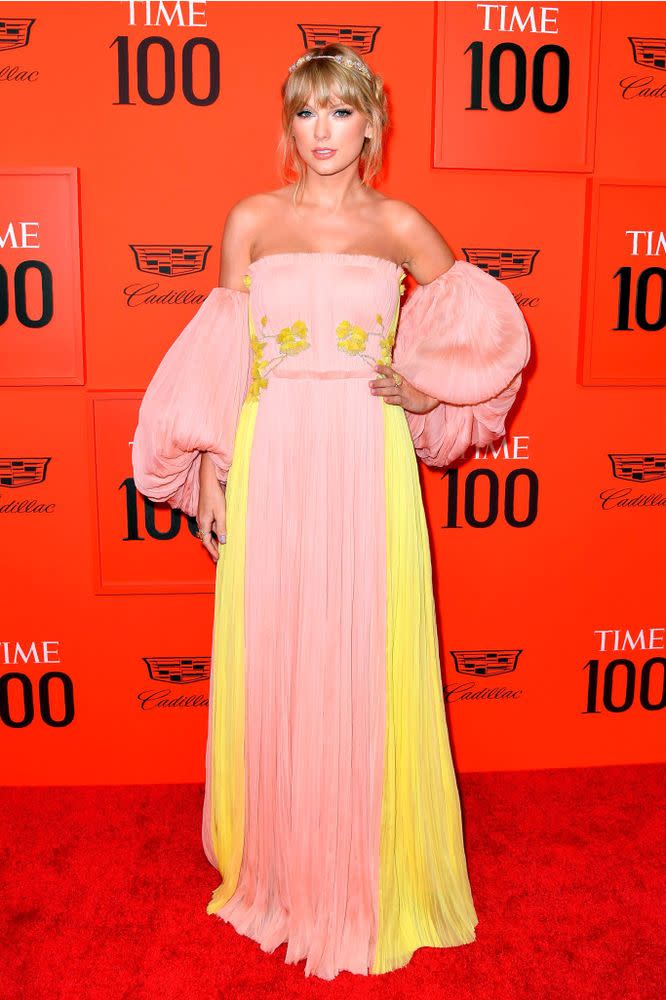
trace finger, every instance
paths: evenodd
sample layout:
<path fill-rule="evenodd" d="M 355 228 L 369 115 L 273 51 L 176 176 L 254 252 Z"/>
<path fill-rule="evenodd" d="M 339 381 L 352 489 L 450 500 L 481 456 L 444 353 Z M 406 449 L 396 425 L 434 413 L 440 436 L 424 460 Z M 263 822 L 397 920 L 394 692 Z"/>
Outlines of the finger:
<path fill-rule="evenodd" d="M 216 520 L 214 524 L 214 529 L 217 540 L 219 542 L 222 544 L 226 544 L 226 535 L 225 518 L 223 517 Z"/>
<path fill-rule="evenodd" d="M 211 528 L 205 528 L 201 530 L 204 532 L 204 536 L 202 540 L 202 544 L 216 562 L 218 557 L 217 544 L 216 540 L 211 532 Z"/>
<path fill-rule="evenodd" d="M 206 538 L 210 537 L 210 533 L 213 528 L 213 521 L 212 517 L 202 517 L 197 520 L 197 526 L 200 538 L 203 544 Z"/>
<path fill-rule="evenodd" d="M 212 533 L 215 527 L 215 519 L 208 513 L 201 516 L 198 520 L 198 527 L 200 534 L 200 539 L 201 543 L 215 560 L 217 560 L 217 546 Z"/>
<path fill-rule="evenodd" d="M 375 389 L 375 394 L 384 396 L 389 395 L 393 396 L 397 393 L 400 395 L 398 388 L 392 380 L 391 380 L 390 384 Z"/>
<path fill-rule="evenodd" d="M 388 394 L 379 394 L 382 402 L 387 402 L 396 403 L 401 406 L 404 405 L 404 401 L 401 395 L 394 388 L 393 392 L 389 392 Z"/>
<path fill-rule="evenodd" d="M 226 508 L 224 504 L 221 510 L 218 510 L 218 516 L 214 519 L 213 523 L 214 537 L 210 540 L 215 547 L 215 555 L 219 556 L 219 546 L 226 544 Z"/>
<path fill-rule="evenodd" d="M 218 546 L 212 535 L 208 535 L 204 541 L 204 546 L 211 556 L 216 563 L 219 557 Z"/>
<path fill-rule="evenodd" d="M 381 371 L 384 378 L 388 378 L 393 380 L 396 375 L 401 377 L 401 373 L 397 371 L 394 367 L 385 365 L 378 365 L 375 369 Z"/>
<path fill-rule="evenodd" d="M 377 370 L 381 372 L 385 375 L 390 377 L 393 370 L 390 366 L 380 363 L 375 366 L 375 370 Z"/>

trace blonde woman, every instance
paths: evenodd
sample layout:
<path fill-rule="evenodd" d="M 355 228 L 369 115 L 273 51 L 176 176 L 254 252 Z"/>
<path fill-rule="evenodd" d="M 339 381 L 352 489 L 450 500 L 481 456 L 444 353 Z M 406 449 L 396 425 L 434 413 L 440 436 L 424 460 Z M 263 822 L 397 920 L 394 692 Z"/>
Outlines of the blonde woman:
<path fill-rule="evenodd" d="M 352 49 L 334 44 L 308 51 L 289 68 L 283 87 L 285 186 L 238 200 L 225 220 L 219 281 L 163 358 L 142 400 L 133 448 L 134 479 L 141 493 L 196 517 L 201 541 L 217 564 L 203 831 L 204 852 L 221 877 L 206 909 L 270 952 L 286 943 L 285 962 L 305 961 L 304 974 L 330 980 L 343 970 L 363 975 L 404 967 L 418 947 L 452 947 L 474 941 L 477 919 L 467 872 L 459 798 L 445 719 L 427 529 L 415 457 L 442 468 L 468 450 L 501 437 L 530 355 L 530 338 L 523 316 L 505 285 L 454 254 L 433 225 L 407 203 L 385 197 L 369 185 L 379 168 L 388 119 L 382 81 Z M 400 313 L 407 272 L 418 284 Z"/>

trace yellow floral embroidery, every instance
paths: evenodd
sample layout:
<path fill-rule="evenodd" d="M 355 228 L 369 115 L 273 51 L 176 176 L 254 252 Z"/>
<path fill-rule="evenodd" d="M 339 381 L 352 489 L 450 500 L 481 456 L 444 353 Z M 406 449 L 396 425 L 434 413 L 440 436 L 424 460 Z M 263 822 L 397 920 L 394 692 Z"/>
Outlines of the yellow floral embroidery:
<path fill-rule="evenodd" d="M 262 357 L 263 351 L 265 346 L 265 342 L 261 340 L 252 332 L 250 336 L 252 350 L 255 358 L 255 360 Z M 262 364 L 268 364 L 265 360 Z"/>
<path fill-rule="evenodd" d="M 336 331 L 339 349 L 351 354 L 358 354 L 362 352 L 366 345 L 368 333 L 359 326 L 351 324 L 349 321 L 345 320 L 338 324 Z"/>
<path fill-rule="evenodd" d="M 253 354 L 253 360 L 251 368 L 251 381 L 248 392 L 249 398 L 257 398 L 261 389 L 267 386 L 267 381 L 262 375 L 262 371 L 268 364 L 268 360 L 262 360 L 262 355 L 265 344 L 251 331 L 250 336 L 251 347 Z"/>
<path fill-rule="evenodd" d="M 302 320 L 297 320 L 289 327 L 284 327 L 278 335 L 266 333 L 260 338 L 256 335 L 251 306 L 249 306 L 249 329 L 250 341 L 253 357 L 251 368 L 251 378 L 246 398 L 258 399 L 261 390 L 267 387 L 268 383 L 267 375 L 290 355 L 296 354 L 310 346 L 306 336 L 308 328 Z M 263 359 L 263 352 L 269 338 L 276 339 L 281 355 L 268 359 Z M 264 315 L 260 319 L 261 328 L 265 329 L 269 323 L 268 316 Z"/>
<path fill-rule="evenodd" d="M 338 341 L 338 348 L 348 353 L 362 356 L 373 367 L 377 362 L 390 366 L 392 362 L 392 351 L 395 340 L 397 321 L 399 310 L 399 296 L 393 318 L 386 332 L 383 317 L 379 312 L 375 316 L 375 320 L 380 329 L 375 331 L 366 331 L 362 327 L 353 324 L 348 320 L 344 320 L 339 323 L 336 329 Z M 369 354 L 363 353 L 369 336 L 379 337 L 379 343 L 380 353 L 378 358 L 374 358 Z M 404 285 L 402 281 L 407 275 L 401 267 L 398 274 L 400 294 L 404 293 Z"/>
<path fill-rule="evenodd" d="M 395 315 L 389 331 L 385 337 L 380 340 L 380 346 L 381 352 L 378 361 L 382 364 L 390 366 L 392 363 L 392 352 L 396 335 L 396 330 L 399 307 L 399 303 L 396 307 Z M 399 295 L 403 294 L 405 289 L 404 280 L 406 277 L 406 272 L 401 268 L 398 275 L 399 285 Z"/>
<path fill-rule="evenodd" d="M 302 320 L 298 320 L 293 323 L 291 327 L 284 327 L 276 337 L 281 354 L 293 355 L 298 353 L 310 346 L 306 336 L 307 330 L 306 324 Z"/>
<path fill-rule="evenodd" d="M 244 284 L 246 288 L 249 288 L 251 284 L 251 280 L 252 280 L 250 275 L 246 274 L 247 275 L 244 275 L 242 279 Z"/>
<path fill-rule="evenodd" d="M 392 361 L 392 350 L 395 339 L 395 330 L 385 336 L 387 337 L 381 339 L 379 343 L 381 351 L 378 361 L 382 364 L 390 365 Z"/>

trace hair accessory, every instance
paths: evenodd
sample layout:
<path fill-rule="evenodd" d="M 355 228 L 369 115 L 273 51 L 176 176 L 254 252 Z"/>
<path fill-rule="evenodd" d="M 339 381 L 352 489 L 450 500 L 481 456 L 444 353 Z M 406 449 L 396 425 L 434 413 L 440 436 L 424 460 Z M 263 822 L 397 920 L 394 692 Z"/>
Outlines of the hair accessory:
<path fill-rule="evenodd" d="M 315 53 L 309 53 L 302 56 L 293 64 L 289 67 L 289 73 L 298 68 L 301 64 L 314 58 L 326 58 L 333 59 L 341 64 L 346 65 L 361 72 L 366 78 L 371 79 L 371 74 L 366 65 L 358 59 L 344 56 L 340 54 L 334 55 Z"/>

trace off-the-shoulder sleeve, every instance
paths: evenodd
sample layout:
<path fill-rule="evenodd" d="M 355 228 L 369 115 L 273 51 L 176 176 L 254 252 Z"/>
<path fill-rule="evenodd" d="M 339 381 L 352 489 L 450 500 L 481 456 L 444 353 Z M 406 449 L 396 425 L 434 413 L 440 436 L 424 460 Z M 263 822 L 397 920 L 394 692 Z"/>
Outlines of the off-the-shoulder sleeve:
<path fill-rule="evenodd" d="M 523 370 L 531 355 L 530 333 L 522 313 L 508 288 L 485 271 L 467 261 L 456 260 L 452 267 L 428 284 L 417 287 L 402 309 L 393 355 L 393 368 L 419 389 L 441 402 L 427 414 L 405 413 L 416 452 L 428 464 L 442 468 L 464 454 L 470 446 L 484 446 L 503 436 L 506 418 L 522 382 Z"/>
<path fill-rule="evenodd" d="M 139 408 L 138 423 L 133 437 L 132 458 L 134 481 L 139 492 L 153 501 L 165 502 L 191 516 L 196 516 L 199 499 L 199 474 L 202 452 L 208 452 L 216 468 L 219 482 L 226 482 L 233 455 L 233 449 L 239 414 L 250 383 L 251 351 L 248 329 L 248 292 L 215 286 L 165 354 L 147 388 Z"/>

